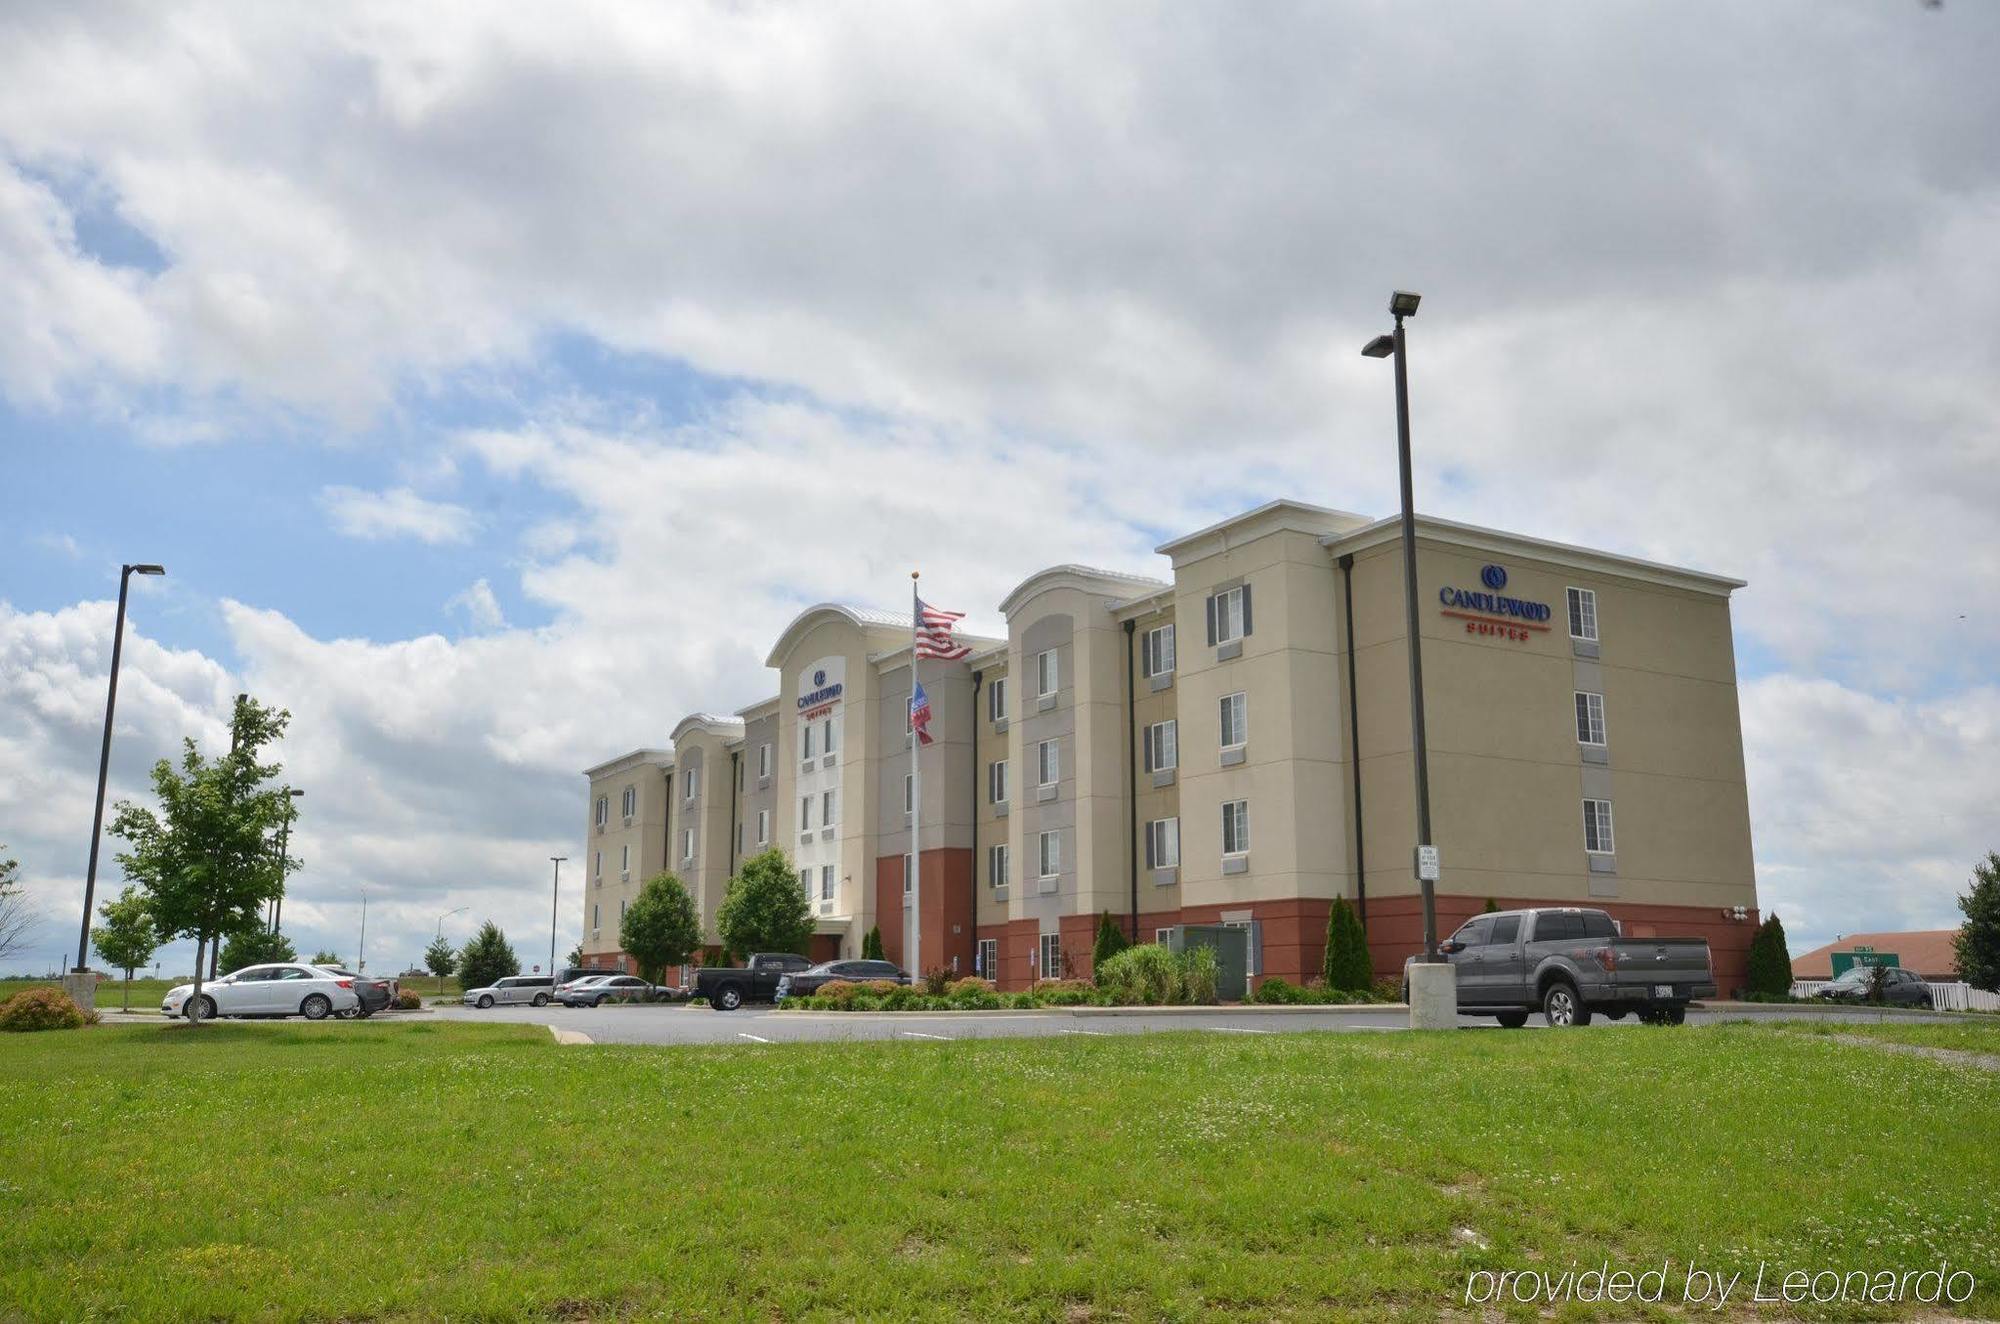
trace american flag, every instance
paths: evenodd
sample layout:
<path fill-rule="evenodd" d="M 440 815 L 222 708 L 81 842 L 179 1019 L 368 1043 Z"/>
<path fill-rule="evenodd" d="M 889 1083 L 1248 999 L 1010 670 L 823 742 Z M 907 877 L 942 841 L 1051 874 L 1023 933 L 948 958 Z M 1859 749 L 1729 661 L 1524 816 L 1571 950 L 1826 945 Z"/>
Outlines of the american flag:
<path fill-rule="evenodd" d="M 969 656 L 971 649 L 967 646 L 956 643 L 952 635 L 952 624 L 963 617 L 964 613 L 951 612 L 931 607 L 919 598 L 915 602 L 914 635 L 914 653 L 917 658 L 956 660 Z"/>
<path fill-rule="evenodd" d="M 925 691 L 920 682 L 915 685 L 914 693 L 910 701 L 910 725 L 922 746 L 934 743 L 926 728 L 932 716 L 932 710 Z"/>

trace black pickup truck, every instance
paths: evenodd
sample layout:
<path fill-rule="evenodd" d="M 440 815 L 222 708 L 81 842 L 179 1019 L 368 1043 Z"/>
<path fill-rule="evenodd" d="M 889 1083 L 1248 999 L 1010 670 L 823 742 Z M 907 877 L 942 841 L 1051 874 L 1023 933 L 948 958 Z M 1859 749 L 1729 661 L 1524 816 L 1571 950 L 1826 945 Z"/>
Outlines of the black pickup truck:
<path fill-rule="evenodd" d="M 779 981 L 786 974 L 804 971 L 813 965 L 806 957 L 790 953 L 759 953 L 751 955 L 744 967 L 701 967 L 694 971 L 691 996 L 705 998 L 713 1008 L 722 1011 L 733 1011 L 747 1002 L 769 1002 L 774 1001 Z"/>
<path fill-rule="evenodd" d="M 1717 994 L 1707 940 L 1689 937 L 1624 937 L 1608 912 L 1592 908 L 1556 907 L 1485 913 L 1470 919 L 1439 948 L 1456 970 L 1457 1007 L 1462 1014 L 1492 1015 L 1505 1027 L 1522 1027 L 1533 1010 L 1540 1010 L 1551 1027 L 1586 1026 L 1597 1012 L 1615 1019 L 1634 1013 L 1642 1023 L 1681 1024 L 1688 1001 Z"/>

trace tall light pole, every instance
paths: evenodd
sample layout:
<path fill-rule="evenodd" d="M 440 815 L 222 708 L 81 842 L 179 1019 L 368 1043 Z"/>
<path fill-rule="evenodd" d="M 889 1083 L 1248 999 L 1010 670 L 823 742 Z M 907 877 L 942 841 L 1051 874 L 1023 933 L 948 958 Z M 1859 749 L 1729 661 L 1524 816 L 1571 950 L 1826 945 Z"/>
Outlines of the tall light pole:
<path fill-rule="evenodd" d="M 1427 753 L 1418 610 L 1414 512 L 1408 394 L 1405 319 L 1415 314 L 1421 297 L 1411 292 L 1395 291 L 1388 307 L 1394 318 L 1393 334 L 1378 336 L 1361 351 L 1367 358 L 1394 357 L 1401 496 L 1401 522 L 1418 834 L 1416 865 L 1423 909 L 1425 963 L 1438 962 L 1435 904 L 1435 867 L 1427 767 Z"/>
<path fill-rule="evenodd" d="M 555 958 L 557 938 L 557 926 L 559 911 L 559 892 L 560 864 L 566 861 L 567 857 L 550 857 L 554 867 L 554 878 L 552 886 L 552 914 L 550 960 L 550 973 L 552 977 L 557 973 Z"/>
<path fill-rule="evenodd" d="M 284 894 L 286 862 L 288 858 L 288 832 L 293 813 L 289 805 L 286 817 L 281 824 L 279 839 L 279 849 L 281 876 L 279 894 L 274 900 L 269 930 L 273 935 L 280 931 L 282 919 L 282 903 Z M 286 788 L 285 795 L 291 799 L 302 798 L 305 794 L 304 789 Z"/>
<path fill-rule="evenodd" d="M 81 974 L 87 971 L 87 956 L 96 872 L 98 863 L 118 679 L 122 650 L 122 632 L 126 616 L 129 582 L 131 575 L 165 575 L 164 567 L 156 564 L 124 564 L 121 568 L 120 586 L 110 670 L 93 824 L 88 860 L 85 894 L 75 972 Z"/>
<path fill-rule="evenodd" d="M 360 932 L 358 944 L 356 969 L 358 973 L 365 973 L 365 944 L 367 900 L 364 887 L 361 891 L 361 911 Z"/>
<path fill-rule="evenodd" d="M 470 907 L 462 906 L 443 913 L 438 916 L 434 936 L 435 941 L 441 941 L 441 927 L 443 919 L 465 912 Z"/>

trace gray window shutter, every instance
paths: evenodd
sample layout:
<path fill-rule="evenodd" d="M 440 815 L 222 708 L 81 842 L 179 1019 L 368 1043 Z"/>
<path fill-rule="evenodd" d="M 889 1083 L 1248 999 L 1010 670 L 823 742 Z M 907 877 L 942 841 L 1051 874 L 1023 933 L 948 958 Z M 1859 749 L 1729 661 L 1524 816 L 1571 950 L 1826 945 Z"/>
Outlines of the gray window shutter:
<path fill-rule="evenodd" d="M 1147 726 L 1142 730 L 1144 748 L 1143 753 L 1143 769 L 1148 772 L 1153 771 L 1155 764 L 1154 733 L 1152 726 Z"/>
<path fill-rule="evenodd" d="M 1249 583 L 1245 582 L 1242 587 L 1242 613 L 1243 635 L 1247 637 L 1253 632 L 1252 619 L 1252 589 Z"/>
<path fill-rule="evenodd" d="M 1206 604 L 1207 643 L 1211 647 L 1215 645 L 1217 640 L 1217 606 L 1216 597 L 1212 594 L 1207 597 Z"/>

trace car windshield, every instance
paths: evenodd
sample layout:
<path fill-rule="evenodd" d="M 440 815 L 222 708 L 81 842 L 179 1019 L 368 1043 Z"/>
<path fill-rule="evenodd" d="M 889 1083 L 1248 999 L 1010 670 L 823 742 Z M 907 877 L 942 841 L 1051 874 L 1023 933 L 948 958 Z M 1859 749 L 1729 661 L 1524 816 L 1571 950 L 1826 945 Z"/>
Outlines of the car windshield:
<path fill-rule="evenodd" d="M 843 962 L 824 962 L 795 973 L 810 975 L 823 975 L 835 973 L 836 966 L 847 964 Z"/>
<path fill-rule="evenodd" d="M 1834 984 L 1852 986 L 1865 984 L 1870 978 L 1869 967 L 1857 966 L 1852 967 L 1834 980 Z"/>

